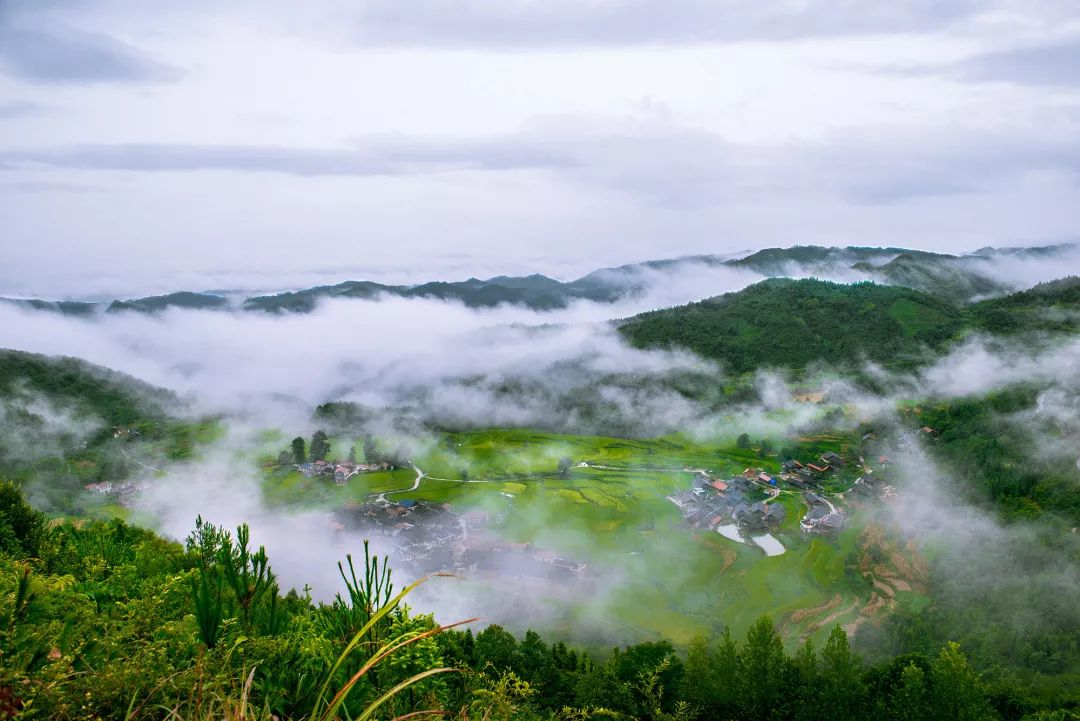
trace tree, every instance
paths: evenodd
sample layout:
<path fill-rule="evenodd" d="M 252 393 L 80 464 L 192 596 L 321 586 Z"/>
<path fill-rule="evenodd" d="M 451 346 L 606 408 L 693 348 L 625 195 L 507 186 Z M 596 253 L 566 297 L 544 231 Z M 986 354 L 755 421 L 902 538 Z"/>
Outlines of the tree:
<path fill-rule="evenodd" d="M 292 455 L 296 464 L 302 464 L 306 462 L 305 441 L 302 437 L 295 437 L 291 443 Z"/>
<path fill-rule="evenodd" d="M 292 452 L 288 450 L 284 450 L 279 453 L 277 460 L 277 465 L 281 466 L 288 465 L 292 464 L 294 459 Z"/>
<path fill-rule="evenodd" d="M 356 456 L 355 445 L 350 444 L 347 456 L 347 462 L 350 464 L 356 464 Z"/>
<path fill-rule="evenodd" d="M 477 669 L 491 674 L 496 677 L 500 676 L 504 671 L 518 671 L 520 666 L 517 640 L 514 636 L 500 626 L 492 624 L 476 635 L 474 649 Z"/>
<path fill-rule="evenodd" d="M 910 661 L 900 674 L 900 684 L 894 695 L 894 717 L 900 721 L 920 721 L 931 717 L 930 697 L 925 673 L 922 668 Z"/>
<path fill-rule="evenodd" d="M 830 717 L 840 720 L 848 719 L 857 720 L 865 717 L 864 709 L 866 694 L 862 679 L 861 659 L 851 651 L 846 632 L 840 626 L 836 626 L 831 632 L 821 653 L 820 686 L 821 706 L 829 710 Z"/>
<path fill-rule="evenodd" d="M 572 460 L 567 457 L 563 457 L 558 461 L 557 472 L 559 477 L 565 479 L 569 477 L 570 472 L 572 465 Z"/>
<path fill-rule="evenodd" d="M 45 516 L 27 504 L 20 489 L 9 481 L 0 481 L 0 551 L 16 557 L 37 556 L 45 525 Z"/>
<path fill-rule="evenodd" d="M 722 631 L 718 645 L 711 643 L 703 636 L 695 637 L 689 645 L 680 697 L 698 710 L 701 718 L 732 718 L 736 713 L 732 680 L 737 677 L 738 656 L 736 647 L 730 636 L 730 632 L 726 628 Z"/>
<path fill-rule="evenodd" d="M 783 690 L 777 681 L 783 670 L 786 661 L 781 639 L 771 618 L 762 615 L 748 630 L 746 643 L 742 649 L 739 680 L 739 700 L 743 716 L 752 721 L 765 721 L 780 700 Z"/>
<path fill-rule="evenodd" d="M 736 446 L 741 449 L 746 449 L 750 448 L 751 441 L 749 435 L 746 433 L 742 433 L 737 437 L 736 442 Z"/>
<path fill-rule="evenodd" d="M 312 461 L 317 461 L 326 460 L 330 450 L 330 446 L 327 434 L 321 430 L 317 430 L 313 435 L 309 448 L 309 454 Z"/>
<path fill-rule="evenodd" d="M 955 642 L 950 642 L 944 647 L 932 664 L 932 695 L 933 705 L 937 718 L 959 721 L 981 721 L 994 718 L 986 700 L 982 683 Z"/>
<path fill-rule="evenodd" d="M 789 667 L 790 678 L 787 679 L 788 697 L 787 711 L 788 717 L 808 721 L 831 718 L 831 710 L 821 704 L 819 686 L 819 665 L 815 647 L 811 638 L 807 637 L 806 641 L 799 649 Z"/>
<path fill-rule="evenodd" d="M 364 438 L 363 445 L 363 450 L 365 461 L 368 463 L 373 463 L 378 462 L 376 445 L 374 437 L 369 435 Z"/>

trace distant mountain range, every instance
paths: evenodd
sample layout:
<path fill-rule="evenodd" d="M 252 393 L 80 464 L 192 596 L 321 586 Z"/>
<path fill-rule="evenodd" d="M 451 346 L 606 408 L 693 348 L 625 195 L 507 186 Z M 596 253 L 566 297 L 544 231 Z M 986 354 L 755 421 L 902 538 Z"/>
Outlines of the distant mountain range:
<path fill-rule="evenodd" d="M 103 303 L 0 298 L 0 302 L 71 315 L 127 312 L 156 313 L 170 308 L 253 311 L 275 313 L 307 313 L 325 299 L 368 299 L 384 296 L 439 299 L 458 302 L 475 309 L 510 304 L 542 311 L 564 308 L 576 299 L 607 303 L 645 293 L 660 274 L 675 276 L 704 268 L 745 269 L 768 277 L 805 276 L 839 280 L 866 279 L 925 292 L 958 305 L 982 297 L 1004 294 L 1021 286 L 998 281 L 988 273 L 988 263 L 1001 258 L 1044 258 L 1076 252 L 1076 246 L 1060 245 L 1031 248 L 986 249 L 959 256 L 896 248 L 798 246 L 766 249 L 735 259 L 710 254 L 644 262 L 597 270 L 567 283 L 543 275 L 505 276 L 452 282 L 436 281 L 413 285 L 390 285 L 360 279 L 269 295 L 239 297 L 207 292 L 183 292 Z M 702 297 L 716 292 L 703 287 Z"/>

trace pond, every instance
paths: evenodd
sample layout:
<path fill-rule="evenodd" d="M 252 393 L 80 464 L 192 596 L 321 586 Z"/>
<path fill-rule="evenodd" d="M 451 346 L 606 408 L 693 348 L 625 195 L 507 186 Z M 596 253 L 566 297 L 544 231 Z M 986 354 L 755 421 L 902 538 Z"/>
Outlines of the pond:
<path fill-rule="evenodd" d="M 783 554 L 785 550 L 784 546 L 774 537 L 770 534 L 752 537 L 753 542 L 764 550 L 767 556 L 777 556 Z"/>

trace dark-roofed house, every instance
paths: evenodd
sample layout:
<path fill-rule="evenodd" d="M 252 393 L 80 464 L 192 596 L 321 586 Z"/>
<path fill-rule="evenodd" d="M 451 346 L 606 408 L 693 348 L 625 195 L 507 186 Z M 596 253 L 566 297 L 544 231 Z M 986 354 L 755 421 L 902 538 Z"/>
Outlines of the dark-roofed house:
<path fill-rule="evenodd" d="M 782 504 L 774 502 L 774 503 L 768 505 L 768 509 L 765 514 L 764 519 L 767 524 L 771 526 L 776 526 L 781 524 L 786 518 L 787 513 L 785 508 Z"/>
<path fill-rule="evenodd" d="M 845 465 L 844 461 L 840 456 L 833 452 L 824 452 L 821 457 L 822 461 L 830 465 L 837 467 L 841 467 Z"/>
<path fill-rule="evenodd" d="M 830 513 L 821 519 L 819 526 L 822 530 L 833 532 L 841 530 L 844 524 L 844 517 L 839 513 Z"/>
<path fill-rule="evenodd" d="M 767 510 L 766 505 L 762 502 L 758 502 L 751 506 L 745 503 L 739 504 L 733 513 L 733 518 L 739 525 L 742 530 L 751 532 L 766 529 L 764 517 Z"/>

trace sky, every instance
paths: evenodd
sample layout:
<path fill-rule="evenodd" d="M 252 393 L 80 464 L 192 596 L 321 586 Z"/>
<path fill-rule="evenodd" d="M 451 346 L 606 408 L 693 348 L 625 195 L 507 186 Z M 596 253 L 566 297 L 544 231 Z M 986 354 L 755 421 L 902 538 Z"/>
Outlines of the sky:
<path fill-rule="evenodd" d="M 324 0 L 299 3 L 279 0 L 0 0 L 0 293 L 59 297 L 145 286 L 149 276 L 161 290 L 289 286 L 300 276 L 325 282 L 362 277 L 400 282 L 540 271 L 567 280 L 602 266 L 696 253 L 728 254 L 795 244 L 903 246 L 949 252 L 1076 241 L 1080 207 L 1080 19 L 1074 0 L 900 0 L 890 3 L 826 0 Z"/>

